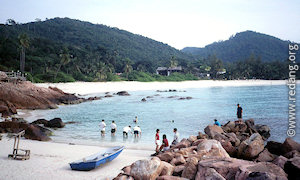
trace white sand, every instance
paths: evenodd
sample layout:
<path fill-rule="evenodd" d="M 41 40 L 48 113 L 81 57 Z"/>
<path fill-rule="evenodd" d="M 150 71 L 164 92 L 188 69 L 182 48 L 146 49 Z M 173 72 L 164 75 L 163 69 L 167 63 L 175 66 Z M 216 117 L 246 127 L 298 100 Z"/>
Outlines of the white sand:
<path fill-rule="evenodd" d="M 85 179 L 89 180 L 96 179 L 111 179 L 118 175 L 123 167 L 131 164 L 137 160 L 150 158 L 150 154 L 154 151 L 125 149 L 116 159 L 96 169 L 89 171 L 72 171 L 68 163 L 75 161 L 84 157 L 105 149 L 107 148 L 94 146 L 72 145 L 49 142 L 42 142 L 22 139 L 20 142 L 20 148 L 31 150 L 31 156 L 29 160 L 21 161 L 8 159 L 7 155 L 12 153 L 14 139 L 9 140 L 7 137 L 3 137 L 0 143 L 0 179 L 7 180 L 53 180 L 51 179 L 60 180 L 78 180 Z"/>
<path fill-rule="evenodd" d="M 110 82 L 85 82 L 63 83 L 40 83 L 35 85 L 42 87 L 50 87 L 48 86 L 56 87 L 66 92 L 71 93 L 81 94 L 81 95 L 106 92 L 115 92 L 124 90 L 127 91 L 152 90 L 156 90 L 179 89 L 197 88 L 210 87 L 216 87 L 223 86 L 221 87 L 230 86 L 252 86 L 275 85 L 282 85 L 286 84 L 286 80 L 230 80 L 226 81 L 204 80 L 200 80 L 198 81 L 194 81 L 172 82 L 138 82 L 132 81 Z"/>

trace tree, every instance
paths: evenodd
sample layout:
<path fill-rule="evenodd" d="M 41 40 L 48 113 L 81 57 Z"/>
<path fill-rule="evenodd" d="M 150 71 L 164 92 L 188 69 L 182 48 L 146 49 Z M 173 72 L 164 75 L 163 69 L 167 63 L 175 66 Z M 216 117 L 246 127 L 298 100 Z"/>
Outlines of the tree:
<path fill-rule="evenodd" d="M 125 61 L 124 72 L 125 74 L 126 72 L 126 77 L 128 80 L 128 77 L 129 73 L 133 70 L 132 65 L 131 67 L 132 61 L 128 58 L 127 58 L 123 61 Z"/>
<path fill-rule="evenodd" d="M 178 66 L 178 62 L 176 61 L 175 56 L 172 56 L 170 62 L 170 67 L 177 67 Z"/>
<path fill-rule="evenodd" d="M 71 57 L 69 53 L 67 48 L 65 46 L 64 49 L 63 49 L 61 54 L 59 55 L 61 59 L 60 58 L 60 62 L 54 77 L 54 81 L 55 81 L 58 73 L 62 65 L 66 65 L 67 64 L 71 61 Z"/>
<path fill-rule="evenodd" d="M 21 48 L 20 59 L 20 71 L 23 72 L 24 72 L 25 68 L 25 51 L 29 46 L 29 39 L 26 33 L 23 33 L 18 36 L 20 37 L 18 37 Z"/>
<path fill-rule="evenodd" d="M 223 70 L 224 69 L 223 66 L 223 62 L 219 59 L 215 56 L 217 55 L 211 55 L 213 56 L 209 56 L 208 58 L 210 62 L 210 67 L 211 67 L 210 71 L 214 78 L 217 78 L 217 73 Z"/>

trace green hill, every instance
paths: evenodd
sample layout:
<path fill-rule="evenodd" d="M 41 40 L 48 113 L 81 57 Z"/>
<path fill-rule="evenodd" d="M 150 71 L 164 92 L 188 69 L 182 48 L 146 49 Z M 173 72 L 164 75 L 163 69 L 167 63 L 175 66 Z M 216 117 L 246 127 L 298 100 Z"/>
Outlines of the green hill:
<path fill-rule="evenodd" d="M 251 31 L 246 31 L 238 33 L 234 36 L 227 40 L 213 43 L 208 45 L 203 48 L 189 47 L 182 49 L 182 52 L 188 53 L 192 55 L 197 58 L 206 58 L 207 56 L 215 54 L 219 58 L 226 62 L 231 62 L 235 61 L 242 60 L 252 55 L 259 56 L 262 61 L 272 61 L 277 60 L 282 61 L 288 59 L 288 47 L 289 41 L 284 41 L 272 36 L 264 34 Z"/>
<path fill-rule="evenodd" d="M 157 66 L 167 65 L 172 57 L 179 61 L 193 60 L 192 56 L 186 54 L 166 44 L 116 28 L 108 27 L 108 26 L 75 20 L 67 18 L 55 18 L 44 21 L 40 21 L 23 24 L 18 24 L 0 25 L 0 70 L 19 70 L 20 49 L 20 45 L 18 37 L 21 34 L 26 33 L 29 39 L 29 46 L 26 50 L 26 63 L 25 70 L 34 75 L 39 74 L 41 79 L 51 80 L 51 77 L 45 77 L 46 72 L 50 73 L 52 77 L 56 70 L 61 66 L 60 71 L 71 75 L 78 80 L 88 80 L 83 77 L 92 77 L 101 76 L 101 69 L 105 68 L 106 73 L 108 71 L 112 73 L 119 72 L 124 72 L 124 67 L 127 62 L 134 69 L 141 69 L 148 72 L 154 72 Z M 61 63 L 61 56 L 65 51 L 71 58 L 70 62 L 65 63 Z"/>

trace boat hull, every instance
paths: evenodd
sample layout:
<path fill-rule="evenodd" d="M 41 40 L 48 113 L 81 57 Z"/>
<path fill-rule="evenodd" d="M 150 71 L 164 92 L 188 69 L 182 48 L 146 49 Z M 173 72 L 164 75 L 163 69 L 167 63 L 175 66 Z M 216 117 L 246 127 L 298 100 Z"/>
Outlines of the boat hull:
<path fill-rule="evenodd" d="M 96 161 L 92 161 L 84 162 L 84 161 L 77 163 L 70 163 L 70 166 L 72 170 L 86 171 L 90 171 L 90 170 L 94 169 L 99 166 L 113 160 L 114 159 L 123 151 L 124 147 L 121 147 L 119 150 L 112 154 L 102 159 Z"/>

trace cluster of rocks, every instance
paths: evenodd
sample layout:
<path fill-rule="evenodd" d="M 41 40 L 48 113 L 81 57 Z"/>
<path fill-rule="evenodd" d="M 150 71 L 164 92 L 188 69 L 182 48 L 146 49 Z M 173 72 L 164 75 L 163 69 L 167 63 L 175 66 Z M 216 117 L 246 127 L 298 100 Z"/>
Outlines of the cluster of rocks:
<path fill-rule="evenodd" d="M 300 144 L 294 141 L 290 138 L 287 138 L 284 143 L 269 141 L 265 147 L 265 141 L 270 137 L 270 130 L 268 126 L 262 125 L 255 125 L 253 119 L 242 122 L 229 122 L 221 127 L 215 125 L 211 126 L 207 126 L 204 130 L 205 134 L 199 132 L 198 136 L 191 136 L 187 139 L 183 139 L 177 145 L 149 160 L 139 160 L 129 166 L 122 168 L 123 172 L 118 175 L 114 180 L 125 179 L 154 179 L 169 180 L 192 179 L 200 180 L 205 179 L 214 180 L 237 179 L 235 180 L 256 179 L 272 180 L 283 179 L 296 179 L 300 177 Z"/>
<path fill-rule="evenodd" d="M 88 101 L 97 100 L 101 97 L 91 97 L 87 99 L 78 97 L 74 94 L 66 93 L 59 89 L 55 87 L 44 88 L 35 86 L 35 85 L 28 81 L 22 81 L 17 83 L 4 82 L 0 82 L 0 113 L 5 117 L 12 115 L 17 113 L 17 109 L 28 109 L 32 110 L 37 109 L 50 109 L 57 108 L 57 104 L 76 104 Z"/>
<path fill-rule="evenodd" d="M 18 133 L 24 130 L 25 130 L 25 134 L 24 137 L 28 139 L 43 141 L 48 141 L 52 139 L 48 136 L 52 136 L 52 132 L 49 128 L 62 128 L 66 125 L 65 124 L 60 118 L 55 118 L 48 121 L 48 120 L 43 119 L 39 119 L 31 123 L 27 123 L 27 122 L 21 119 L 15 118 L 14 117 L 12 121 L 8 121 L 0 122 L 0 133 Z"/>
<path fill-rule="evenodd" d="M 115 94 L 115 95 L 124 96 L 130 96 L 130 94 L 126 91 L 120 91 L 116 93 Z"/>
<path fill-rule="evenodd" d="M 158 90 L 155 92 L 187 92 L 185 90 L 181 91 L 174 89 L 170 89 L 168 90 Z"/>

